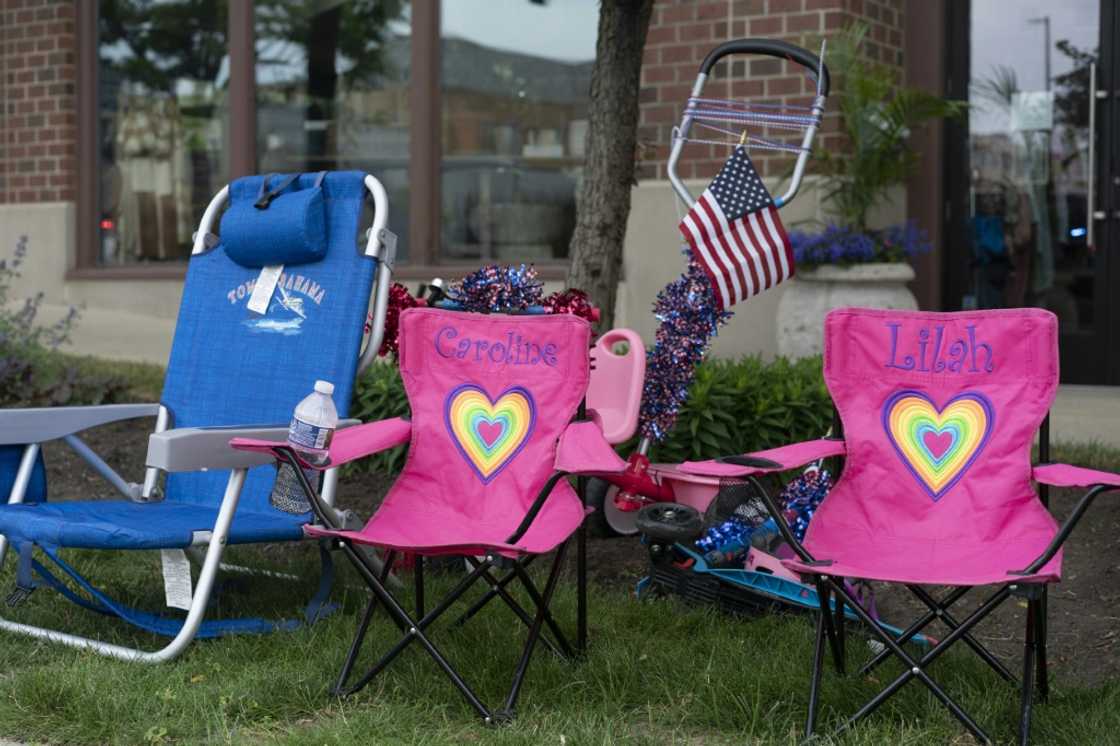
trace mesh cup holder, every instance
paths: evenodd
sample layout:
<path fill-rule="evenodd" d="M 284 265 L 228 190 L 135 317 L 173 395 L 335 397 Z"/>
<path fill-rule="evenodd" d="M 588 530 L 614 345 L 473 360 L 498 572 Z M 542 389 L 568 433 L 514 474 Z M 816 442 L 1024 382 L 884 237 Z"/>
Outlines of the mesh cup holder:
<path fill-rule="evenodd" d="M 269 500 L 272 507 L 286 513 L 297 515 L 311 511 L 311 506 L 308 498 L 301 486 L 292 466 L 287 463 L 278 463 L 276 479 Z M 313 469 L 303 469 L 309 483 L 318 490 L 320 486 L 320 473 Z"/>
<path fill-rule="evenodd" d="M 720 525 L 736 517 L 750 525 L 758 525 L 766 521 L 770 515 L 754 484 L 745 480 L 724 477 L 720 482 L 717 494 L 708 507 L 704 515 L 705 529 Z"/>

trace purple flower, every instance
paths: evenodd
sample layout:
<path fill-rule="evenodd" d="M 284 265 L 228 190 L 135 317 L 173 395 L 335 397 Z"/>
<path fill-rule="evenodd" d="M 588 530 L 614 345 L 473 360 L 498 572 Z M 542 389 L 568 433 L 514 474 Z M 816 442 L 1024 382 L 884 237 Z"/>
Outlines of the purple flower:
<path fill-rule="evenodd" d="M 802 266 L 829 264 L 845 265 L 859 263 L 882 262 L 902 262 L 908 257 L 927 252 L 931 247 L 927 234 L 918 227 L 913 220 L 879 230 L 861 232 L 849 227 L 829 223 L 820 232 L 814 233 L 791 231 L 790 238 L 796 263 Z"/>

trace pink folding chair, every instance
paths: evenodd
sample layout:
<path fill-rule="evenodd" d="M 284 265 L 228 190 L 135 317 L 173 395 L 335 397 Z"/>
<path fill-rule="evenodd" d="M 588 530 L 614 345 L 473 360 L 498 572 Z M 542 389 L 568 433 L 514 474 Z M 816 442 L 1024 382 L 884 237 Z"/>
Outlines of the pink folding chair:
<path fill-rule="evenodd" d="M 336 539 L 373 591 L 334 691 L 345 696 L 364 687 L 415 640 L 430 654 L 485 722 L 510 720 L 537 640 L 567 659 L 586 646 L 586 581 L 583 502 L 566 479 L 569 475 L 621 472 L 626 466 L 605 440 L 598 424 L 578 416 L 588 386 L 590 326 L 573 315 L 485 315 L 424 308 L 403 311 L 400 318 L 400 370 L 411 408 L 411 418 L 380 421 L 337 432 L 326 469 L 408 441 L 410 447 L 404 468 L 375 514 L 360 532 L 307 528 L 309 534 Z M 426 633 L 426 629 L 480 579 L 490 588 L 458 621 L 465 622 L 495 597 L 503 600 L 530 630 L 502 708 L 487 708 Z M 569 541 L 577 532 L 577 638 L 573 649 L 549 609 Z M 404 636 L 353 685 L 348 682 L 374 611 L 381 603 Z M 473 568 L 433 609 L 424 612 L 423 557 L 464 554 Z M 398 553 L 415 553 L 416 611 L 414 616 L 389 592 L 385 581 Z M 286 445 L 241 439 L 233 441 L 234 448 L 269 451 L 282 461 L 294 465 L 298 458 Z M 534 558 L 556 551 L 543 591 L 533 582 L 525 568 Z M 387 549 L 384 567 L 378 572 L 355 545 Z M 515 580 L 523 586 L 536 612 L 527 611 L 506 588 Z M 319 505 L 310 482 L 303 484 L 315 507 Z M 503 577 L 494 577 L 495 567 L 509 570 Z"/>
<path fill-rule="evenodd" d="M 844 429 L 842 438 L 813 441 L 753 454 L 682 465 L 683 470 L 706 475 L 743 477 L 793 468 L 825 456 L 843 456 L 843 473 L 814 516 L 803 543 L 797 542 L 768 495 L 768 506 L 797 556 L 783 564 L 816 582 L 820 601 L 806 731 L 808 737 L 814 730 L 826 638 L 839 671 L 844 671 L 844 606 L 849 605 L 886 646 L 859 670 L 863 675 L 894 655 L 906 669 L 838 729 L 844 731 L 873 711 L 912 678 L 921 681 L 980 742 L 991 743 L 987 734 L 927 673 L 928 666 L 956 642 L 963 641 L 1006 681 L 1017 682 L 1009 669 L 969 633 L 1009 596 L 1027 600 L 1019 742 L 1028 743 L 1033 697 L 1047 697 L 1046 634 L 1046 586 L 1061 578 L 1062 543 L 1098 493 L 1120 488 L 1119 475 L 1058 464 L 1030 465 L 1032 438 L 1039 432 L 1041 461 L 1049 459 L 1048 413 L 1058 381 L 1057 319 L 1039 308 L 941 314 L 840 308 L 826 319 L 824 375 Z M 904 584 L 929 610 L 896 637 L 879 627 L 844 586 L 844 577 Z M 1047 508 L 1047 485 L 1091 487 L 1060 530 Z M 949 634 L 919 657 L 901 647 L 936 618 L 947 624 Z M 996 586 L 990 596 L 964 618 L 957 618 L 948 608 L 976 586 Z M 923 585 L 954 586 L 938 600 Z"/>

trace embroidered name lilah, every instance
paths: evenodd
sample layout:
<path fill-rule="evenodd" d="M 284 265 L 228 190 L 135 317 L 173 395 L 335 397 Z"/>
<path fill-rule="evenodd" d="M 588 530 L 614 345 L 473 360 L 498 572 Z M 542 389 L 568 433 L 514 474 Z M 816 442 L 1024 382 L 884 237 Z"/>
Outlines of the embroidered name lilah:
<path fill-rule="evenodd" d="M 966 325 L 965 335 L 949 339 L 946 334 L 944 324 L 921 328 L 914 339 L 901 338 L 901 322 L 886 322 L 890 332 L 890 352 L 885 367 L 908 371 L 940 373 L 944 372 L 957 373 L 991 373 L 995 368 L 993 350 L 990 344 L 978 340 L 977 325 Z"/>
<path fill-rule="evenodd" d="M 558 347 L 555 343 L 536 339 L 526 338 L 511 330 L 494 338 L 474 338 L 464 335 L 454 326 L 448 325 L 439 329 L 433 340 L 436 353 L 442 357 L 481 363 L 486 362 L 505 365 L 545 365 L 551 367 L 556 367 Z"/>

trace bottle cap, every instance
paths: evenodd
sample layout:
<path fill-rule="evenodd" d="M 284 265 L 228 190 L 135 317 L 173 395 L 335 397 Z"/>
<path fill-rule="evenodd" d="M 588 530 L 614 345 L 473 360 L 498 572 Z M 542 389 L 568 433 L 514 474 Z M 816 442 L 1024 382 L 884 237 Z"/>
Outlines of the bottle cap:
<path fill-rule="evenodd" d="M 314 385 L 314 389 L 315 391 L 329 396 L 333 394 L 334 390 L 334 385 L 327 381 L 321 380 L 317 380 Z"/>

